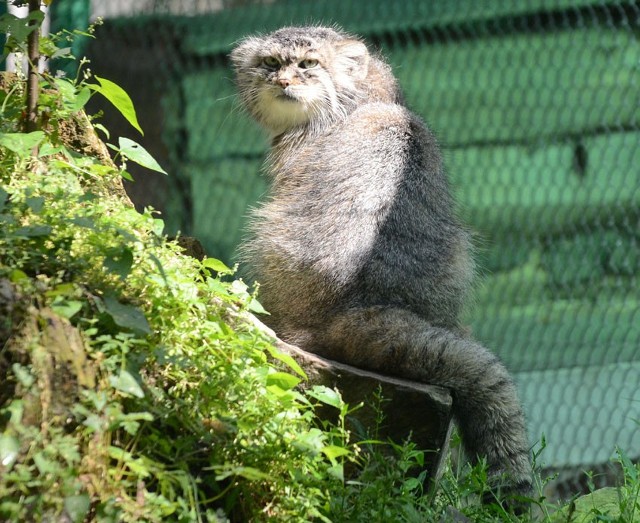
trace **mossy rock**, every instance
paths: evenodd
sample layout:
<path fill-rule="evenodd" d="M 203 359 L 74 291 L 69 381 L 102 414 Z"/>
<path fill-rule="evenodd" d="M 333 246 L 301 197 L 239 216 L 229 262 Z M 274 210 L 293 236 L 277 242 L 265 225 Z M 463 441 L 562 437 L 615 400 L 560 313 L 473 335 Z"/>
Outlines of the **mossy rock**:
<path fill-rule="evenodd" d="M 640 521 L 640 506 L 637 499 L 633 496 L 625 497 L 619 488 L 606 487 L 580 497 L 564 507 L 551 518 L 554 523 L 589 523 L 599 521 L 610 521 L 631 523 Z"/>

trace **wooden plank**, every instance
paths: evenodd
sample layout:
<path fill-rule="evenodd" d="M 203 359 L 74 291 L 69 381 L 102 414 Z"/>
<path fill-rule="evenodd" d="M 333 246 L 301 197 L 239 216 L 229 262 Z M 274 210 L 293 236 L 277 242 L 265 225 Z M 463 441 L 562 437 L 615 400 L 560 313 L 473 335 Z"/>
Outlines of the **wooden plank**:
<path fill-rule="evenodd" d="M 233 43 L 247 34 L 265 33 L 286 25 L 305 25 L 310 23 L 337 24 L 352 32 L 366 36 L 412 30 L 425 30 L 446 26 L 463 24 L 467 25 L 478 24 L 499 18 L 521 16 L 544 12 L 568 10 L 572 11 L 591 6 L 602 7 L 602 2 L 595 0 L 509 0 L 497 2 L 490 0 L 464 0 L 430 1 L 413 0 L 400 2 L 390 2 L 386 0 L 369 0 L 365 7 L 361 2 L 338 0 L 310 1 L 288 0 L 262 5 L 257 5 L 225 10 L 196 18 L 175 18 L 176 23 L 185 26 L 183 33 L 183 44 L 186 52 L 197 55 L 216 55 L 228 53 Z M 630 0 L 619 0 L 606 3 L 616 9 L 622 6 L 635 4 Z"/>
<path fill-rule="evenodd" d="M 637 277 L 592 280 L 592 286 L 600 292 L 592 298 L 559 299 L 549 292 L 545 270 L 534 263 L 506 273 L 495 274 L 485 278 L 469 319 L 474 337 L 482 341 L 502 358 L 510 369 L 517 371 L 605 364 L 623 361 L 640 361 L 640 284 Z"/>
<path fill-rule="evenodd" d="M 192 235 L 198 238 L 208 254 L 221 259 L 228 263 L 235 261 L 235 250 L 242 237 L 250 206 L 262 196 L 266 189 L 266 181 L 259 173 L 259 163 L 254 160 L 227 159 L 213 162 L 190 163 L 184 171 L 190 179 L 193 193 L 193 214 Z"/>
<path fill-rule="evenodd" d="M 636 421 L 640 418 L 640 397 L 638 393 L 638 383 L 640 379 L 640 362 L 610 364 L 605 366 L 579 366 L 571 369 L 553 368 L 542 371 L 515 374 L 515 378 L 527 417 L 530 441 L 539 441 L 544 433 L 547 445 L 538 461 L 538 465 L 571 466 L 583 465 L 585 470 L 590 470 L 592 464 L 609 462 L 618 447 L 636 457 L 640 443 L 640 432 Z"/>
<path fill-rule="evenodd" d="M 499 243 L 499 236 L 510 233 L 532 238 L 555 235 L 596 224 L 619 220 L 634 220 L 637 225 L 640 216 L 640 133 L 622 133 L 584 138 L 579 143 L 582 151 L 586 151 L 586 164 L 583 169 L 576 166 L 576 144 L 569 143 L 532 148 L 521 146 L 487 147 L 473 147 L 448 150 L 446 154 L 448 169 L 460 202 L 461 212 L 466 222 L 490 243 Z"/>
<path fill-rule="evenodd" d="M 183 125 L 188 132 L 188 139 L 186 153 L 188 159 L 198 161 L 202 160 L 243 155 L 259 156 L 265 153 L 268 145 L 267 134 L 240 109 L 236 95 L 236 90 L 231 78 L 232 74 L 230 69 L 215 68 L 186 75 L 182 81 L 182 90 L 187 94 Z"/>
<path fill-rule="evenodd" d="M 391 49 L 387 53 L 406 95 L 409 106 L 427 120 L 444 143 L 459 145 L 474 143 L 519 142 L 554 139 L 562 136 L 596 132 L 605 128 L 640 127 L 640 40 L 631 32 L 595 28 L 544 34 L 516 35 L 421 46 L 404 49 Z"/>

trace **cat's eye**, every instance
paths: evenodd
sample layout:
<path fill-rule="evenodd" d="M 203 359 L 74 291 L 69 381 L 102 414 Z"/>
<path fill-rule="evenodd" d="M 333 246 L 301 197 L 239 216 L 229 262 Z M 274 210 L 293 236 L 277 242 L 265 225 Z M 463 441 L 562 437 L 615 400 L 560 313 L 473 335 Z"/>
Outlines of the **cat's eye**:
<path fill-rule="evenodd" d="M 280 63 L 278 59 L 272 56 L 268 56 L 264 58 L 263 57 L 263 62 L 267 67 L 272 68 L 276 68 L 280 66 Z"/>
<path fill-rule="evenodd" d="M 315 67 L 319 64 L 318 60 L 314 59 L 306 59 L 302 61 L 297 65 L 302 69 L 310 69 Z"/>

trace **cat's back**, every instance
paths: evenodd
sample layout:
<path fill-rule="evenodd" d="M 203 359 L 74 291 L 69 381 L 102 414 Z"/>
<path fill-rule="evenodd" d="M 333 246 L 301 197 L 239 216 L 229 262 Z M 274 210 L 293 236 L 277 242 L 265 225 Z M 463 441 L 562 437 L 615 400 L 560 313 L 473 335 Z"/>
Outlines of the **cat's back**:
<path fill-rule="evenodd" d="M 268 200 L 267 204 L 281 205 L 283 209 L 291 209 L 292 200 L 298 199 L 306 192 L 305 199 L 314 195 L 318 196 L 318 211 L 324 213 L 339 205 L 347 205 L 349 213 L 365 212 L 374 206 L 380 213 L 393 203 L 397 207 L 408 197 L 408 205 L 416 204 L 413 195 L 424 203 L 434 202 L 429 209 L 430 213 L 449 215 L 452 211 L 448 186 L 437 141 L 423 121 L 400 103 L 373 100 L 360 105 L 344 119 L 322 133 L 303 133 L 275 143 L 266 168 L 274 180 L 272 191 L 277 197 Z"/>
<path fill-rule="evenodd" d="M 276 144 L 272 161 L 274 183 L 271 196 L 254 214 L 252 249 L 263 258 L 254 262 L 264 280 L 288 279 L 303 274 L 308 282 L 317 280 L 313 287 L 327 291 L 335 286 L 338 295 L 349 288 L 349 297 L 359 302 L 388 303 L 392 299 L 428 316 L 439 316 L 425 295 L 438 295 L 447 308 L 458 308 L 472 275 L 472 263 L 465 253 L 469 247 L 467 234 L 457 222 L 437 142 L 422 120 L 400 103 L 374 101 L 359 105 L 347 118 L 322 134 L 303 136 L 294 141 Z"/>

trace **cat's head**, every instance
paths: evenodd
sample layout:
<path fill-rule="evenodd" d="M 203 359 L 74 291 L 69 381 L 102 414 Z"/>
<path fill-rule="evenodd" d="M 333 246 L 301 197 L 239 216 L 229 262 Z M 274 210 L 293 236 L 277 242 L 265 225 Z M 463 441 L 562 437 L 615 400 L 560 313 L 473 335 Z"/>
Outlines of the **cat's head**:
<path fill-rule="evenodd" d="M 245 38 L 230 54 L 235 69 L 238 86 L 243 105 L 256 120 L 276 136 L 292 128 L 307 125 L 322 127 L 351 112 L 365 95 L 366 88 L 363 81 L 367 76 L 371 58 L 366 47 L 360 40 L 333 28 L 311 26 L 307 27 L 285 27 L 265 36 Z"/>

